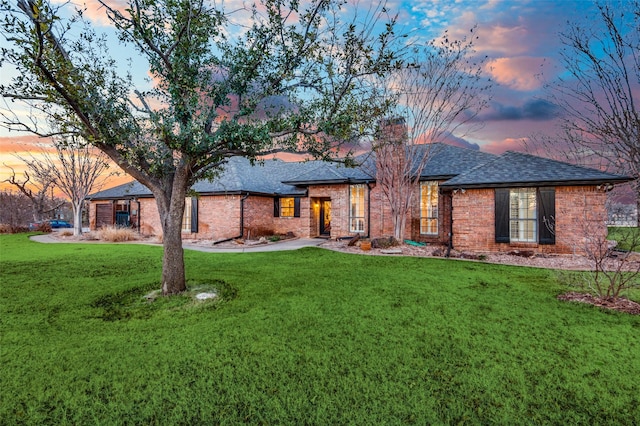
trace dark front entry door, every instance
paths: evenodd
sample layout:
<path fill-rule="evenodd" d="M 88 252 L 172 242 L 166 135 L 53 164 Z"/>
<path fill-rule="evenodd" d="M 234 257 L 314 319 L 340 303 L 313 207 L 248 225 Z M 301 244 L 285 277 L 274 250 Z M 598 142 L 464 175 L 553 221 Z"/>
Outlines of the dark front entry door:
<path fill-rule="evenodd" d="M 331 200 L 320 200 L 319 225 L 319 231 L 320 235 L 324 235 L 326 236 L 330 235 L 331 227 Z"/>

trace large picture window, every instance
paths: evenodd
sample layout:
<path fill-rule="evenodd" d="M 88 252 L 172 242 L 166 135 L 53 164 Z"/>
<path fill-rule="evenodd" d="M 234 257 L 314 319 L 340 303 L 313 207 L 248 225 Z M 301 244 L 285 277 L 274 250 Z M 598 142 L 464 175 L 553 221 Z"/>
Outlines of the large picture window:
<path fill-rule="evenodd" d="M 350 215 L 349 219 L 350 227 L 350 232 L 354 232 L 361 233 L 365 232 L 365 185 L 350 185 Z"/>
<path fill-rule="evenodd" d="M 438 183 L 434 181 L 430 181 L 428 182 L 421 182 L 420 187 L 420 233 L 430 235 L 438 235 Z"/>
<path fill-rule="evenodd" d="M 555 244 L 555 188 L 497 188 L 495 192 L 495 241 L 499 243 L 520 242 L 547 244 Z"/>

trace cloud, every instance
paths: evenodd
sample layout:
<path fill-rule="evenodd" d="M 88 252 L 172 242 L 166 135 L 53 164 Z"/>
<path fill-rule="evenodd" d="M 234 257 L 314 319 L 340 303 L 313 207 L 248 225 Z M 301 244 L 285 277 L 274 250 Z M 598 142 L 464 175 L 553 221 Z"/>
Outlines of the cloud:
<path fill-rule="evenodd" d="M 538 75 L 542 73 L 542 67 L 548 60 L 543 57 L 535 57 L 522 56 L 506 58 L 505 57 L 493 59 L 486 63 L 485 68 L 485 72 L 491 76 L 497 83 L 519 91 L 532 91 L 538 89 L 543 85 Z"/>
<path fill-rule="evenodd" d="M 505 120 L 510 121 L 523 120 L 544 121 L 555 120 L 558 116 L 558 107 L 548 101 L 541 99 L 531 99 L 518 106 L 505 105 L 497 103 L 493 103 L 489 112 L 484 113 L 477 117 L 477 121 L 498 121 Z"/>
<path fill-rule="evenodd" d="M 482 145 L 481 151 L 490 153 L 498 155 L 503 153 L 507 151 L 515 151 L 524 152 L 526 151 L 524 143 L 524 139 L 507 138 L 500 141 L 493 141 Z"/>
<path fill-rule="evenodd" d="M 475 150 L 480 150 L 480 146 L 476 143 L 470 142 L 463 138 L 458 137 L 451 134 L 449 134 L 444 137 L 443 142 L 446 144 L 458 147 L 470 149 Z"/>

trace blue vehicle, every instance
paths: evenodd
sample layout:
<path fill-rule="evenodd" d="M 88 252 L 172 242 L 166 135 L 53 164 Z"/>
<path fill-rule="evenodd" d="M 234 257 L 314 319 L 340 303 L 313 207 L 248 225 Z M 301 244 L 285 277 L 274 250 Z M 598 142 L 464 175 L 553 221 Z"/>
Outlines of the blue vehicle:
<path fill-rule="evenodd" d="M 29 224 L 29 230 L 36 230 L 43 226 L 49 225 L 51 229 L 73 228 L 73 225 L 66 221 L 60 220 L 47 220 L 43 221 L 39 221 L 35 222 Z"/>

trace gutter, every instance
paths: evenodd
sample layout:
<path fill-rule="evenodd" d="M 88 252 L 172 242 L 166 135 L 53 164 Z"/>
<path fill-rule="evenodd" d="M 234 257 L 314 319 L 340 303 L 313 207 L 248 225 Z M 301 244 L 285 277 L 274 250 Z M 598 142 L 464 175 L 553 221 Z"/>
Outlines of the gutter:
<path fill-rule="evenodd" d="M 447 249 L 445 255 L 446 259 L 450 257 L 450 253 L 453 248 L 453 193 L 449 192 L 450 207 L 449 228 L 448 242 Z"/>
<path fill-rule="evenodd" d="M 246 193 L 240 200 L 240 232 L 239 236 L 232 237 L 221 240 L 216 241 L 212 243 L 212 245 L 216 245 L 217 244 L 226 242 L 241 238 L 243 237 L 244 233 L 244 201 L 249 197 L 249 193 Z"/>

